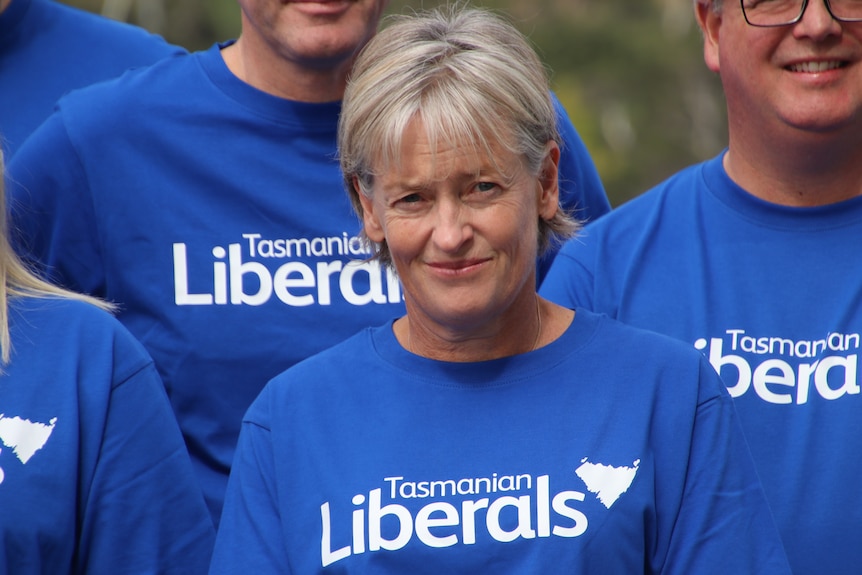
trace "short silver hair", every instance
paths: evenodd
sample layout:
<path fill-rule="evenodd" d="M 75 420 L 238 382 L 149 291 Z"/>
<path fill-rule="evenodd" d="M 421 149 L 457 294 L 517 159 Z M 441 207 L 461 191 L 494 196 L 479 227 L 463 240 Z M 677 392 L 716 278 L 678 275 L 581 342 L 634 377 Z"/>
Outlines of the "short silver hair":
<path fill-rule="evenodd" d="M 491 143 L 501 145 L 522 158 L 524 167 L 532 174 L 539 174 L 551 140 L 562 145 L 556 125 L 556 114 L 551 98 L 547 70 L 526 38 L 506 20 L 486 10 L 456 7 L 439 8 L 414 15 L 389 17 L 389 24 L 368 43 L 357 58 L 344 96 L 338 135 L 339 154 L 346 188 L 357 215 L 363 216 L 359 193 L 371 198 L 375 170 L 397 166 L 404 132 L 414 118 L 421 117 L 432 147 L 441 140 L 453 145 L 471 146 L 493 158 Z M 561 208 L 551 220 L 539 219 L 537 255 L 573 236 L 579 223 Z M 385 242 L 377 247 L 377 259 L 391 266 L 391 257 Z"/>

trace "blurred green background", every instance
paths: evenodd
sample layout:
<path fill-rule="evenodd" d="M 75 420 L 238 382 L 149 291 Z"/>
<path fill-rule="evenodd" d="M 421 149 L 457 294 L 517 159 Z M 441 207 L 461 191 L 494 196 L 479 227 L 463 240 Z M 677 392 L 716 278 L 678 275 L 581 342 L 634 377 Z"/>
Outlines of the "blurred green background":
<path fill-rule="evenodd" d="M 489 7 L 507 15 L 532 41 L 551 70 L 553 86 L 591 152 L 613 205 L 620 205 L 686 165 L 714 156 L 726 143 L 725 109 L 719 79 L 703 65 L 701 36 L 693 16 L 692 0 L 474 0 L 473 5 Z M 235 38 L 239 32 L 239 10 L 236 0 L 62 0 L 68 4 L 141 25 L 190 50 L 204 49 L 216 41 Z M 437 0 L 390 0 L 389 13 L 439 5 Z"/>

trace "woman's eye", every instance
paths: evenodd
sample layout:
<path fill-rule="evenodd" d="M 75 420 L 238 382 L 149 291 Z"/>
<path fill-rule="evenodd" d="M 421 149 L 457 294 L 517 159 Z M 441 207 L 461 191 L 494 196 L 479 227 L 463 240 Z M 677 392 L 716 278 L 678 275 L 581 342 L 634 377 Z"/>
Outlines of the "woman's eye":
<path fill-rule="evenodd" d="M 415 194 L 409 194 L 402 197 L 397 200 L 397 203 L 404 204 L 412 204 L 417 203 L 421 201 L 421 195 L 413 193 Z"/>
<path fill-rule="evenodd" d="M 480 182 L 475 185 L 478 192 L 489 192 L 494 190 L 498 186 L 492 182 Z"/>

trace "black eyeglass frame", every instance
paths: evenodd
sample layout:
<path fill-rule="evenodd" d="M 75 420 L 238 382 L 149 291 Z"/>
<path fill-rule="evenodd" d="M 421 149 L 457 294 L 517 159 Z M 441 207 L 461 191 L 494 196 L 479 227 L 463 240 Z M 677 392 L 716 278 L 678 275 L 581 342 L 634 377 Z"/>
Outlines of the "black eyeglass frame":
<path fill-rule="evenodd" d="M 802 20 L 810 0 L 803 0 L 799 14 L 793 19 L 786 22 L 771 24 L 760 24 L 752 23 L 748 16 L 744 5 L 746 0 L 740 0 L 740 4 L 744 18 L 747 24 L 754 27 L 767 28 L 795 25 Z M 839 22 L 862 22 L 862 15 L 858 18 L 846 18 L 837 16 L 833 13 L 830 0 L 823 0 L 827 11 L 833 19 Z"/>

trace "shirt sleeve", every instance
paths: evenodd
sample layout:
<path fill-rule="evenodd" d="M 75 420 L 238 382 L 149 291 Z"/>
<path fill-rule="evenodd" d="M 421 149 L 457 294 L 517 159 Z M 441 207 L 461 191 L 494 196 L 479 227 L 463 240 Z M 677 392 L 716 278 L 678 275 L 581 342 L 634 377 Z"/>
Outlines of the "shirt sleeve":
<path fill-rule="evenodd" d="M 138 343 L 121 329 L 115 339 L 115 379 L 102 429 L 93 429 L 90 421 L 82 421 L 82 428 L 89 428 L 90 443 L 98 446 L 94 453 L 82 457 L 96 459 L 82 465 L 82 469 L 92 469 L 92 474 L 82 488 L 80 540 L 78 545 L 77 572 L 124 574 L 154 573 L 177 574 L 206 573 L 215 537 L 213 524 L 166 394 L 154 366 Z M 147 361 L 141 365 L 130 362 L 142 357 Z"/>
<path fill-rule="evenodd" d="M 286 574 L 290 572 L 282 532 L 282 525 L 277 497 L 271 430 L 257 423 L 245 420 L 242 427 L 237 449 L 231 470 L 223 512 L 221 517 L 210 571 L 211 575 L 240 573 L 271 574 Z"/>
<path fill-rule="evenodd" d="M 789 574 L 790 570 L 779 534 L 770 511 L 731 400 L 717 375 L 705 360 L 701 360 L 700 373 L 702 388 L 711 396 L 698 405 L 690 443 L 689 461 L 681 505 L 669 534 L 668 552 L 660 572 L 665 575 L 680 574 Z"/>
<path fill-rule="evenodd" d="M 62 108 L 47 119 L 25 142 L 10 162 L 6 175 L 11 241 L 21 257 L 43 271 L 48 279 L 70 289 L 104 297 L 105 293 L 105 281 L 97 225 L 87 176 L 67 130 Z"/>

